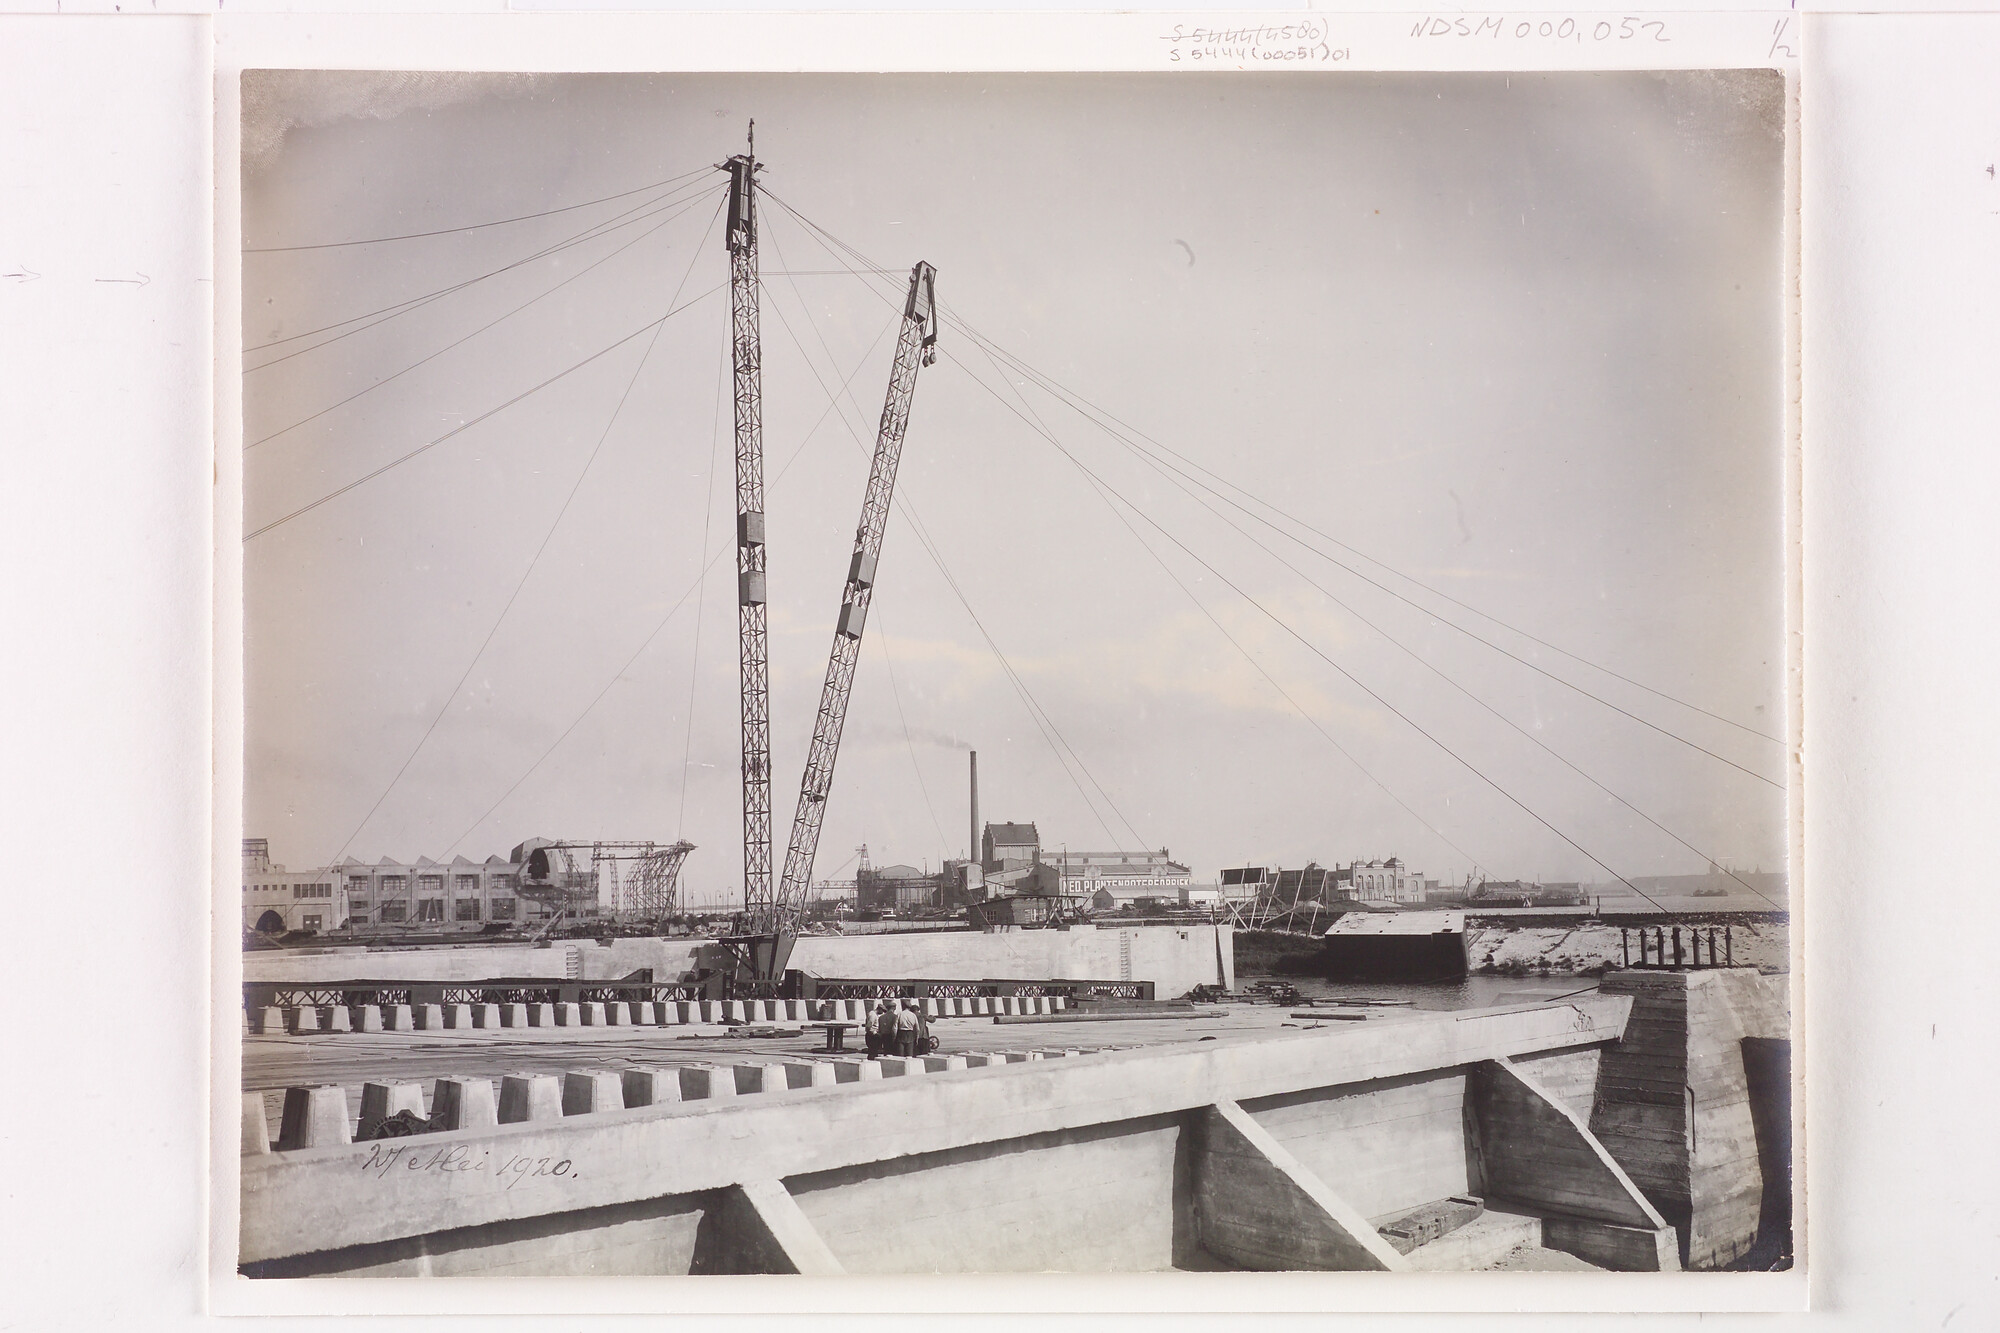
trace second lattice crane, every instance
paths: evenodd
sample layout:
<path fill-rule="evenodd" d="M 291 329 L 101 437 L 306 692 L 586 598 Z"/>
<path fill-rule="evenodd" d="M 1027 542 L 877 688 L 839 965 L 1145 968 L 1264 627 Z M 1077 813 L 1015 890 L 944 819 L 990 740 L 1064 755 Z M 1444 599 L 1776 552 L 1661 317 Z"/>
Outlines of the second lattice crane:
<path fill-rule="evenodd" d="M 884 534 L 919 369 L 935 362 L 937 329 L 933 266 L 920 261 L 912 271 L 888 388 L 817 715 L 778 893 L 776 930 L 792 933 L 804 908 L 868 611 L 877 577 Z"/>

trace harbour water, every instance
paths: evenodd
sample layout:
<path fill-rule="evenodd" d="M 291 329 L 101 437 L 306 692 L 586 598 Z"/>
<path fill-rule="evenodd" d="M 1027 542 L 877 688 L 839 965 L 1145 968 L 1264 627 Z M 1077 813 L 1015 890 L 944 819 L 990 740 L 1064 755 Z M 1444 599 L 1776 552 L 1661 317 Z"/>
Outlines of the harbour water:
<path fill-rule="evenodd" d="M 1519 1003 L 1533 1003 L 1596 990 L 1598 981 L 1593 977 L 1568 975 L 1524 978 L 1481 975 L 1432 982 L 1330 981 L 1323 978 L 1242 972 L 1238 976 L 1239 988 L 1264 980 L 1291 984 L 1304 996 L 1328 999 L 1376 999 L 1406 1001 L 1414 1008 L 1433 1010 L 1458 1010 Z"/>

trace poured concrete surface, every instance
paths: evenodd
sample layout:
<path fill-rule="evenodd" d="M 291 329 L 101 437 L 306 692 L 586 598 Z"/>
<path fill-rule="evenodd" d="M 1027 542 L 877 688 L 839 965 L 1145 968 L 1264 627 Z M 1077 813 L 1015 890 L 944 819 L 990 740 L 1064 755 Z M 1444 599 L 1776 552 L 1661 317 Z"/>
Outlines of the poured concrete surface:
<path fill-rule="evenodd" d="M 841 1058 L 823 1052 L 823 1029 L 804 1025 L 797 1036 L 756 1036 L 720 1025 L 480 1028 L 291 1035 L 279 1032 L 244 1037 L 243 1090 L 263 1095 L 272 1126 L 279 1123 L 285 1087 L 330 1084 L 346 1088 L 357 1120 L 361 1085 L 368 1082 L 421 1081 L 428 1100 L 435 1078 L 544 1074 L 560 1077 L 571 1072 L 754 1061 L 831 1061 Z M 1198 1018 L 1171 1020 L 1114 1019 L 1085 1024 L 994 1023 L 990 1018 L 940 1019 L 931 1026 L 943 1054 L 1043 1051 L 1197 1043 L 1206 1037 L 1232 1041 L 1314 1028 L 1312 1020 L 1294 1020 L 1282 1006 L 1238 1004 L 1203 1006 Z M 1369 1023 L 1410 1021 L 1412 1010 L 1387 1008 L 1370 1011 Z M 858 1034 L 851 1034 L 847 1060 L 861 1056 Z"/>

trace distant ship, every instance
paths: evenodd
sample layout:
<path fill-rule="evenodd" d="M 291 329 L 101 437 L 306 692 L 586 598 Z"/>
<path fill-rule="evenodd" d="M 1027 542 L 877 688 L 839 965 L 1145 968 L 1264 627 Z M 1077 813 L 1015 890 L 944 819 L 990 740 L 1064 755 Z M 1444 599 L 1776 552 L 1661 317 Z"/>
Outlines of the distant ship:
<path fill-rule="evenodd" d="M 1399 911 L 1386 912 L 1348 911 L 1323 933 L 1321 960 L 1328 980 L 1387 980 L 1418 981 L 1458 979 L 1467 975 L 1469 968 L 1464 911 Z"/>

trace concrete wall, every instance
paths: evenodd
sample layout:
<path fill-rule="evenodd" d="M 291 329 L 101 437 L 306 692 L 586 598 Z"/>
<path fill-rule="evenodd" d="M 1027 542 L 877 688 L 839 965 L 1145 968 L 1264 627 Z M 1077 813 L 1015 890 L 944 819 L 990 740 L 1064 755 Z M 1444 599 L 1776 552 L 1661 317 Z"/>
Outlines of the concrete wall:
<path fill-rule="evenodd" d="M 1152 980 L 1161 999 L 1180 996 L 1199 984 L 1234 986 L 1233 927 L 1194 925 L 1134 927 L 1101 930 L 1089 928 L 838 937 L 801 937 L 789 965 L 823 977 L 901 977 L 925 979 L 1035 979 Z"/>
<path fill-rule="evenodd" d="M 1302 1163 L 1368 1217 L 1382 1218 L 1471 1189 L 1465 1117 L 1466 1075 L 1456 1070 L 1245 1102 L 1244 1109 Z"/>
<path fill-rule="evenodd" d="M 1181 1157 L 1184 1128 L 1179 1117 L 1158 1116 L 790 1178 L 786 1183 L 800 1207 L 849 1273 L 1132 1272 L 1169 1270 L 1195 1248 Z"/>
<path fill-rule="evenodd" d="M 354 979 L 472 981 L 500 977 L 577 977 L 593 980 L 617 979 L 641 968 L 653 968 L 655 980 L 672 981 L 694 967 L 698 950 L 714 941 L 679 937 L 615 939 L 607 947 L 592 940 L 556 940 L 547 949 L 526 945 L 451 945 L 402 949 L 344 949 L 320 953 L 277 950 L 248 952 L 244 956 L 244 981 L 333 982 Z"/>
<path fill-rule="evenodd" d="M 1234 986 L 1233 928 L 1201 925 L 1058 930 L 1043 929 L 986 933 L 965 931 L 857 937 L 807 936 L 799 938 L 788 966 L 820 976 L 934 979 L 1031 979 L 1152 980 L 1161 999 L 1179 996 L 1198 984 Z M 591 940 L 557 940 L 546 949 L 525 945 L 469 945 L 325 952 L 257 951 L 244 954 L 245 981 L 333 982 L 350 979 L 470 981 L 498 977 L 577 977 L 594 980 L 618 979 L 642 968 L 653 968 L 655 980 L 672 981 L 696 967 L 699 951 L 714 941 L 679 937 L 614 939 L 606 946 Z"/>
<path fill-rule="evenodd" d="M 697 1248 L 705 1228 L 713 1230 L 714 1195 L 677 1196 L 553 1216 L 506 1220 L 325 1254 L 303 1256 L 284 1265 L 283 1276 L 401 1277 L 420 1276 L 633 1276 L 682 1275 L 697 1271 Z"/>

